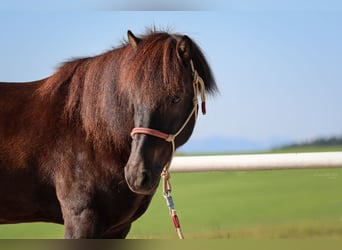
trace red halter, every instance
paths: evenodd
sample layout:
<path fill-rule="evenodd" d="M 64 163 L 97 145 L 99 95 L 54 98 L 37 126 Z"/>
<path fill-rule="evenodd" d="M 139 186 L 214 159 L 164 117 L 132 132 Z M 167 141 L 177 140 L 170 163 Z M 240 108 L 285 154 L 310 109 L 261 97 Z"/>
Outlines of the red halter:
<path fill-rule="evenodd" d="M 153 129 L 149 128 L 137 127 L 135 129 L 134 127 L 130 134 L 132 138 L 135 134 L 146 134 L 160 138 L 164 140 L 168 140 L 166 139 L 170 136 L 169 135 L 160 131 Z"/>

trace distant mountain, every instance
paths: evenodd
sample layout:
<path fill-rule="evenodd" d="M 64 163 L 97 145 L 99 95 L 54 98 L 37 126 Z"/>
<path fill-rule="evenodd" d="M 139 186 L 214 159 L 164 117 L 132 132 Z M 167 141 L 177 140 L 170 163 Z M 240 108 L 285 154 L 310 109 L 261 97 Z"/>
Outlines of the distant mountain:
<path fill-rule="evenodd" d="M 285 144 L 277 148 L 282 149 L 290 148 L 305 147 L 318 147 L 337 146 L 342 146 L 342 136 L 333 136 L 331 137 L 322 137 L 311 140 L 306 141 L 298 143 Z"/>
<path fill-rule="evenodd" d="M 211 138 L 199 139 L 191 139 L 187 143 L 177 150 L 177 152 L 182 153 L 215 153 L 240 152 L 257 151 L 261 151 L 268 150 L 274 147 L 278 147 L 289 143 L 289 140 L 278 138 L 273 138 L 267 141 L 257 141 L 243 138 L 235 137 L 226 138 L 224 137 L 209 137 Z"/>

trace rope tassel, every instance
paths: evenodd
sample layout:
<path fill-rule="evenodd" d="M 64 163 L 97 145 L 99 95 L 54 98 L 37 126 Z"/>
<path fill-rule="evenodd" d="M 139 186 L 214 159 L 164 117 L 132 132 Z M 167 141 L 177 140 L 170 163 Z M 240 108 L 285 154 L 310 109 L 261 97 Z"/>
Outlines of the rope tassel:
<path fill-rule="evenodd" d="M 202 101 L 202 107 L 201 105 L 202 110 L 202 114 L 205 115 L 206 113 L 206 105 L 205 101 Z"/>

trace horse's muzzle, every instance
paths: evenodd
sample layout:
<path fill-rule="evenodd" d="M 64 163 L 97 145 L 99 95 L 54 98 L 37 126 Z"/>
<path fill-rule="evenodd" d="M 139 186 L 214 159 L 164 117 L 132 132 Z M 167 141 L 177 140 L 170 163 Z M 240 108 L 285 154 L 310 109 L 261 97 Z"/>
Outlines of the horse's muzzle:
<path fill-rule="evenodd" d="M 158 185 L 160 178 L 157 178 L 138 164 L 134 166 L 127 164 L 124 169 L 124 173 L 126 182 L 131 191 L 135 193 L 146 195 L 153 195 Z"/>

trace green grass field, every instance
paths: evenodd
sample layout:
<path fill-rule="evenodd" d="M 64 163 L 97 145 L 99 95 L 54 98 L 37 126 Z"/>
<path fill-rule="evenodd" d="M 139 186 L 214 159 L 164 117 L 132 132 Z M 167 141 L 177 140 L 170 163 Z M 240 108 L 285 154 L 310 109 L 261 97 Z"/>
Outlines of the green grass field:
<path fill-rule="evenodd" d="M 317 169 L 311 170 L 248 171 L 172 174 L 173 196 L 184 234 L 186 238 L 230 238 L 234 239 L 245 238 L 249 239 L 292 238 L 337 238 L 342 239 L 342 169 Z M 164 199 L 159 188 L 147 212 L 137 221 L 133 225 L 128 238 L 177 239 Z M 32 224 L 6 225 L 0 226 L 0 238 L 63 238 L 63 227 L 58 225 L 39 223 Z"/>
<path fill-rule="evenodd" d="M 189 238 L 271 238 L 342 237 L 342 200 L 341 196 L 342 184 L 342 170 L 338 169 L 328 170 L 297 170 L 275 171 L 241 172 L 210 173 L 188 174 L 174 174 L 172 182 L 174 187 L 174 198 L 185 236 Z M 138 221 L 134 225 L 130 234 L 130 238 L 176 238 L 161 195 L 157 195 L 147 213 Z"/>

